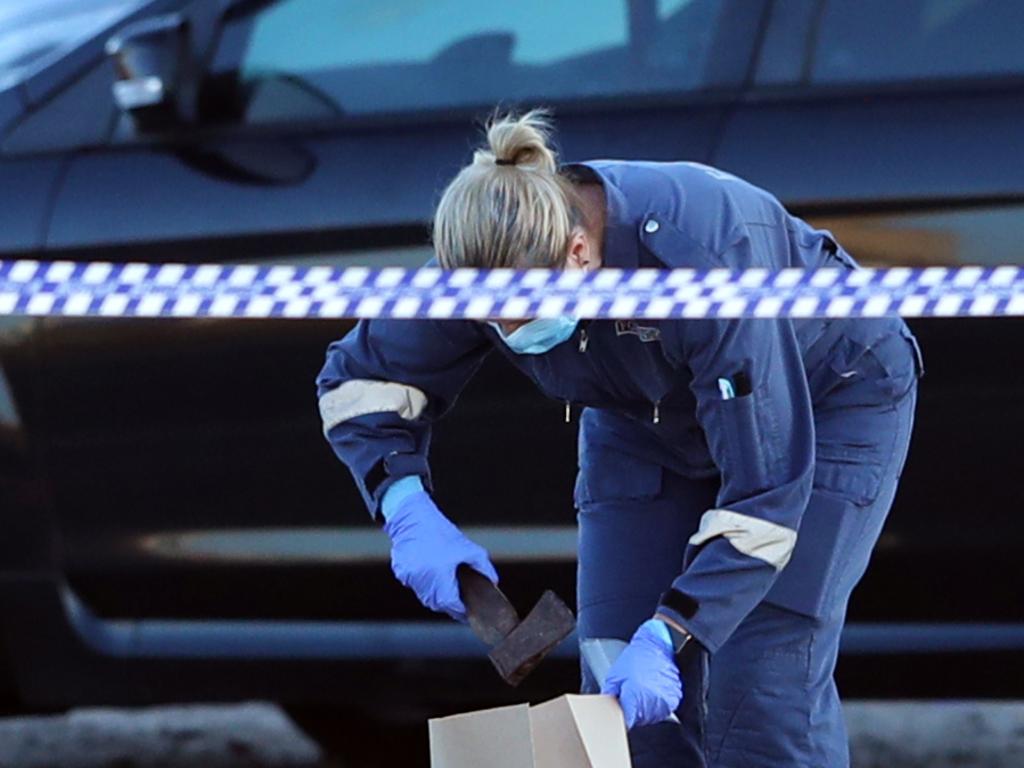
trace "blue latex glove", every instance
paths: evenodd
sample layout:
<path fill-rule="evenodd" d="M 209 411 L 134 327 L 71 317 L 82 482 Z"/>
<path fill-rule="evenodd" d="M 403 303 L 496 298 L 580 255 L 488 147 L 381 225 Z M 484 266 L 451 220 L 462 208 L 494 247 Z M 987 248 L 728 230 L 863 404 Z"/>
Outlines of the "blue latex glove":
<path fill-rule="evenodd" d="M 668 627 L 659 619 L 649 619 L 638 628 L 630 642 L 609 670 L 601 692 L 618 697 L 625 719 L 627 728 L 658 723 L 667 719 L 681 704 L 683 697 L 683 686 L 675 659 Z"/>
<path fill-rule="evenodd" d="M 498 576 L 486 550 L 464 536 L 454 524 L 445 517 L 425 491 L 417 491 L 404 497 L 388 515 L 384 527 L 392 542 L 391 555 L 392 570 L 399 581 L 413 590 L 423 605 L 435 611 L 444 612 L 459 621 L 466 621 L 466 610 L 460 596 L 455 572 L 459 565 L 465 563 L 497 584 Z"/>

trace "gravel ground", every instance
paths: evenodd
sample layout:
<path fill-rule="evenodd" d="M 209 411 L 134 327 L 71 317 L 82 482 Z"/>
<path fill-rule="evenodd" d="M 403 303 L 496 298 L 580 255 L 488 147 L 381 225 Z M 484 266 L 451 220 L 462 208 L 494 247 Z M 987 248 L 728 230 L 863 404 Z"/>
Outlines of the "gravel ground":
<path fill-rule="evenodd" d="M 845 706 L 854 768 L 1021 768 L 1024 764 L 1024 702 L 852 702 Z"/>
<path fill-rule="evenodd" d="M 323 758 L 320 748 L 300 731 L 276 706 L 260 703 L 238 705 L 163 707 L 137 710 L 81 709 L 65 715 L 0 719 L 0 767 L 5 768 L 251 768 L 319 768 Z"/>
<path fill-rule="evenodd" d="M 84 709 L 61 716 L 0 719 L 0 768 L 284 768 L 327 768 L 338 764 L 326 761 L 322 750 L 302 732 L 273 704 L 254 703 L 241 705 L 164 707 L 138 710 Z M 1024 702 L 853 702 L 846 705 L 854 768 L 1019 768 L 1024 765 Z M 410 754 L 400 762 L 408 768 L 426 765 L 425 725 L 395 729 L 394 738 L 405 743 Z"/>

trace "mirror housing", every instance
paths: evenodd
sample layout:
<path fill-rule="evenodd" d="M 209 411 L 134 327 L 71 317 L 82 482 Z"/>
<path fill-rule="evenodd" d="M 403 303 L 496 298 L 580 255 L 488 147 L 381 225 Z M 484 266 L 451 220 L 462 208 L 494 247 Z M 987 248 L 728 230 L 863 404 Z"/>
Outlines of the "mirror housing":
<path fill-rule="evenodd" d="M 140 20 L 125 26 L 106 42 L 106 54 L 113 59 L 117 79 L 113 86 L 113 97 L 119 109 L 131 118 L 139 132 L 148 133 L 166 131 L 196 121 L 196 67 L 190 46 L 188 21 L 179 14 L 168 14 Z"/>

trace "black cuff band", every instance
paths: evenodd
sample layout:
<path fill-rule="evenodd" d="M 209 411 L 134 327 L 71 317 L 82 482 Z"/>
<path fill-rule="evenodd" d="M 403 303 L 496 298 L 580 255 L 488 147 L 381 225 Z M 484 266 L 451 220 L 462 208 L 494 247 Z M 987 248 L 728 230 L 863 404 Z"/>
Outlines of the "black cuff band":
<path fill-rule="evenodd" d="M 364 485 L 368 496 L 375 497 L 382 484 L 390 477 L 403 477 L 409 475 L 416 475 L 421 477 L 426 487 L 430 488 L 430 473 L 428 464 L 422 455 L 415 453 L 407 453 L 391 452 L 374 464 L 364 477 Z"/>
<path fill-rule="evenodd" d="M 373 496 L 388 475 L 384 459 L 377 461 L 364 478 L 364 484 L 369 495 Z"/>
<path fill-rule="evenodd" d="M 693 618 L 699 607 L 699 603 L 693 598 L 688 595 L 673 588 L 669 588 L 660 598 L 659 604 L 664 606 L 676 612 L 686 619 Z"/>

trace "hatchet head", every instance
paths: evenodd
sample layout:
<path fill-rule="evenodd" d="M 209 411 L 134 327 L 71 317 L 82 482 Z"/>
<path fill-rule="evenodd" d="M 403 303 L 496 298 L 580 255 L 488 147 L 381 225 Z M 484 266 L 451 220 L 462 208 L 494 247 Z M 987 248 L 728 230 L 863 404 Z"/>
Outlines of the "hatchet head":
<path fill-rule="evenodd" d="M 499 643 L 492 648 L 488 656 L 503 679 L 511 685 L 516 686 L 539 664 L 548 653 L 574 630 L 575 618 L 572 612 L 554 592 L 546 590 L 534 607 L 520 623 Z"/>
<path fill-rule="evenodd" d="M 477 636 L 491 647 L 489 658 L 503 679 L 513 686 L 517 686 L 559 642 L 571 633 L 575 626 L 575 616 L 562 600 L 551 591 L 546 591 L 531 611 L 520 621 L 517 613 L 503 593 L 486 577 L 467 566 L 459 566 L 458 575 L 461 595 L 466 606 L 470 625 Z"/>

